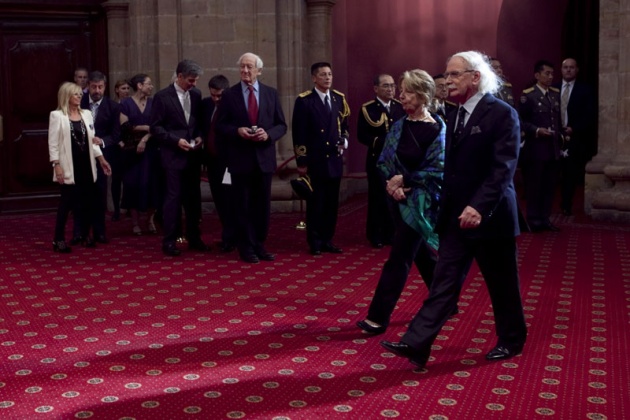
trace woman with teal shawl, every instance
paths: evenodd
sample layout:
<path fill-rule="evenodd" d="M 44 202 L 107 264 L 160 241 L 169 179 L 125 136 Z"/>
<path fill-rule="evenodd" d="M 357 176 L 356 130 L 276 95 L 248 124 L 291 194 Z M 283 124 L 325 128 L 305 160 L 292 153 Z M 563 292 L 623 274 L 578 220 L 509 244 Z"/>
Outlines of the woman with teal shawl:
<path fill-rule="evenodd" d="M 358 322 L 357 326 L 368 333 L 379 334 L 385 332 L 396 304 L 404 288 L 412 263 L 416 265 L 426 285 L 430 287 L 437 258 L 438 238 L 434 230 L 437 219 L 439 199 L 443 174 L 445 143 L 445 124 L 437 114 L 430 113 L 429 109 L 435 90 L 433 79 L 425 71 L 416 69 L 404 72 L 400 79 L 401 88 L 400 101 L 408 115 L 393 125 L 386 138 L 383 150 L 377 164 L 387 184 L 387 191 L 392 199 L 391 206 L 396 228 L 389 257 L 384 266 L 366 319 Z"/>

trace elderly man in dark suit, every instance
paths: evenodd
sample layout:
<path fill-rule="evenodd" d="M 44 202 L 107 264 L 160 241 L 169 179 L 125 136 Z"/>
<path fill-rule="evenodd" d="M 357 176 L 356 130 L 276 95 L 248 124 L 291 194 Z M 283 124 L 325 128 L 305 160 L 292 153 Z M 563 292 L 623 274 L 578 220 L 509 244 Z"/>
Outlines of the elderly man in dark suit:
<path fill-rule="evenodd" d="M 559 177 L 560 161 L 562 154 L 562 127 L 560 119 L 560 97 L 558 89 L 552 86 L 554 73 L 553 65 L 545 60 L 539 60 L 534 66 L 536 85 L 524 90 L 521 96 L 519 108 L 522 128 L 524 135 L 524 143 L 521 155 L 522 170 L 525 190 L 527 220 L 532 232 L 551 231 L 561 230 L 551 222 L 550 218 L 552 211 L 554 198 Z"/>
<path fill-rule="evenodd" d="M 429 357 L 432 344 L 455 307 L 463 284 L 474 259 L 484 277 L 494 312 L 498 342 L 486 355 L 486 360 L 500 360 L 510 358 L 522 352 L 527 332 L 519 287 L 516 242 L 515 238 L 519 233 L 516 197 L 513 180 L 519 154 L 520 126 L 516 111 L 504 102 L 496 99 L 493 95 L 500 86 L 500 81 L 482 54 L 474 51 L 456 53 L 448 61 L 445 74 L 451 99 L 459 103 L 459 111 L 451 113 L 448 119 L 444 176 L 440 211 L 436 228 L 440 240 L 438 260 L 429 294 L 422 307 L 413 319 L 400 342 L 381 341 L 381 345 L 397 355 L 408 358 L 413 365 L 424 367 Z"/>
<path fill-rule="evenodd" d="M 194 87 L 203 71 L 197 63 L 191 60 L 183 60 L 177 64 L 175 82 L 157 93 L 154 98 L 151 114 L 150 132 L 160 146 L 161 161 L 165 173 L 166 187 L 162 213 L 164 234 L 162 248 L 164 255 L 177 256 L 182 252 L 176 247 L 182 205 L 185 211 L 186 227 L 185 233 L 189 249 L 203 252 L 208 250 L 207 245 L 202 241 L 200 228 L 201 208 L 200 178 L 202 150 L 198 124 L 198 117 L 201 101 L 201 93 Z"/>
<path fill-rule="evenodd" d="M 382 248 L 384 244 L 391 244 L 395 228 L 388 204 L 389 199 L 385 189 L 385 181 L 376 166 L 377 161 L 383 148 L 385 138 L 394 122 L 406 115 L 402 105 L 395 99 L 396 85 L 391 75 L 381 74 L 374 78 L 373 87 L 376 97 L 371 101 L 364 103 L 358 116 L 357 131 L 357 137 L 360 143 L 367 146 L 366 162 L 365 166 L 368 183 L 368 205 L 366 227 L 366 237 L 374 248 Z"/>
<path fill-rule="evenodd" d="M 336 227 L 341 177 L 343 172 L 343 152 L 348 144 L 348 118 L 350 110 L 343 94 L 331 88 L 333 79 L 331 65 L 325 62 L 318 62 L 311 65 L 311 74 L 314 88 L 299 95 L 295 102 L 292 124 L 293 142 L 299 175 L 303 176 L 308 174 L 311 180 L 313 192 L 307 202 L 306 220 L 307 226 L 307 239 L 311 254 L 319 256 L 322 252 L 341 253 L 341 249 L 332 243 Z"/>
<path fill-rule="evenodd" d="M 252 53 L 245 53 L 238 59 L 241 81 L 225 91 L 217 112 L 217 138 L 220 143 L 219 152 L 225 154 L 225 160 L 231 179 L 232 202 L 237 226 L 237 247 L 242 260 L 249 263 L 257 263 L 261 260 L 272 262 L 276 256 L 263 247 L 269 231 L 270 206 L 272 177 L 277 167 L 275 143 L 286 133 L 287 129 L 277 90 L 258 81 L 258 76 L 262 73 L 263 63 L 260 57 Z"/>
<path fill-rule="evenodd" d="M 120 206 L 122 179 L 122 152 L 120 138 L 120 108 L 118 104 L 105 95 L 107 79 L 101 71 L 94 71 L 89 74 L 87 83 L 88 95 L 83 95 L 81 102 L 81 108 L 91 110 L 94 121 L 95 136 L 94 141 L 103 148 L 102 153 L 111 166 L 111 191 L 115 214 L 120 212 Z M 93 221 L 93 227 L 94 241 L 107 244 L 108 240 L 106 235 L 105 218 L 107 207 L 108 183 L 107 176 L 99 166 L 97 166 L 97 187 L 99 191 L 99 203 L 94 207 L 96 212 Z M 74 237 L 71 243 L 76 243 L 82 240 L 75 214 L 74 225 Z"/>
<path fill-rule="evenodd" d="M 560 163 L 561 167 L 561 209 L 564 215 L 571 216 L 573 211 L 573 200 L 577 184 L 583 183 L 585 162 L 592 156 L 591 144 L 595 144 L 597 119 L 597 102 L 590 86 L 576 79 L 579 71 L 576 59 L 568 58 L 561 63 L 562 83 L 555 86 L 560 90 L 561 118 L 565 136 L 565 151 Z"/>

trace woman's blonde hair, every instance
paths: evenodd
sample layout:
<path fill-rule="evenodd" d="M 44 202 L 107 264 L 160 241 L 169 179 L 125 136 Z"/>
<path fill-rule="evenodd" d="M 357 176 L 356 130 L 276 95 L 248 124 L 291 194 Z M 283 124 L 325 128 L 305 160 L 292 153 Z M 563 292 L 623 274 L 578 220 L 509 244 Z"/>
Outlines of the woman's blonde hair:
<path fill-rule="evenodd" d="M 419 69 L 412 69 L 404 72 L 400 77 L 399 82 L 402 86 L 403 84 L 417 95 L 424 100 L 424 105 L 430 108 L 435 92 L 435 83 L 433 79 L 426 71 Z"/>
<path fill-rule="evenodd" d="M 60 87 L 58 93 L 58 106 L 57 110 L 61 110 L 65 116 L 69 114 L 69 101 L 72 96 L 78 93 L 84 94 L 83 93 L 82 89 L 79 85 L 72 82 L 64 82 Z"/>

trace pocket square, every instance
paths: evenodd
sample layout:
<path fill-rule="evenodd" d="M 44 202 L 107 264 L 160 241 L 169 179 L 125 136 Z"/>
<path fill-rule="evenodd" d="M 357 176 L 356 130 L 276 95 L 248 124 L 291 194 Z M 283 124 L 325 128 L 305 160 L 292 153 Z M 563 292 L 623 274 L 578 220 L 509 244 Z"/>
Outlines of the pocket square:
<path fill-rule="evenodd" d="M 477 134 L 481 133 L 481 130 L 479 126 L 473 126 L 471 130 L 471 135 L 473 134 Z"/>

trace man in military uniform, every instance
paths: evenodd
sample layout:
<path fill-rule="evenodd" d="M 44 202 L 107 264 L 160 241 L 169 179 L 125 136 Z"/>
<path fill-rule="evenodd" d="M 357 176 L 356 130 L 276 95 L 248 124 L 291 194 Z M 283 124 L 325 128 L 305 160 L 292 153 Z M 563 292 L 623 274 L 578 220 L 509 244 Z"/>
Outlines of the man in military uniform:
<path fill-rule="evenodd" d="M 458 108 L 458 105 L 448 100 L 448 92 L 446 80 L 443 74 L 439 74 L 432 77 L 434 81 L 436 89 L 435 90 L 435 94 L 430 109 L 433 112 L 437 114 L 447 123 L 447 115 L 449 115 L 450 111 Z"/>
<path fill-rule="evenodd" d="M 502 82 L 501 88 L 496 92 L 495 96 L 500 99 L 507 103 L 513 107 L 515 107 L 515 105 L 512 88 L 512 84 L 507 81 L 504 75 L 500 61 L 496 58 L 490 58 L 491 66 L 495 72 L 500 78 Z"/>
<path fill-rule="evenodd" d="M 339 253 L 343 251 L 332 243 L 336 226 L 341 178 L 343 171 L 343 152 L 348 146 L 348 118 L 350 110 L 343 94 L 331 88 L 333 76 L 330 63 L 318 62 L 311 65 L 311 74 L 314 88 L 299 95 L 295 102 L 292 123 L 292 134 L 299 176 L 309 175 L 313 192 L 307 200 L 306 222 L 307 226 L 307 239 L 311 254 L 319 256 L 322 252 Z"/>
<path fill-rule="evenodd" d="M 382 248 L 384 244 L 391 243 L 394 227 L 392 217 L 388 207 L 388 195 L 385 188 L 385 184 L 379 170 L 375 167 L 383 147 L 385 138 L 392 124 L 406 115 L 401 103 L 394 99 L 396 86 L 391 75 L 381 74 L 374 78 L 374 90 L 376 98 L 362 105 L 361 112 L 358 116 L 357 135 L 359 142 L 367 146 L 368 150 L 366 158 L 366 169 L 368 184 L 368 204 L 366 230 L 367 240 L 376 248 Z"/>
<path fill-rule="evenodd" d="M 532 231 L 537 232 L 546 230 L 559 231 L 557 227 L 552 224 L 549 218 L 552 210 L 553 200 L 559 173 L 559 160 L 561 156 L 562 138 L 561 134 L 560 99 L 559 89 L 552 87 L 553 75 L 553 66 L 549 61 L 539 60 L 534 66 L 536 85 L 524 90 L 521 97 L 520 114 L 524 142 L 521 155 L 527 207 L 527 221 Z"/>

